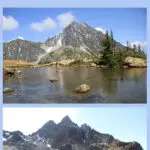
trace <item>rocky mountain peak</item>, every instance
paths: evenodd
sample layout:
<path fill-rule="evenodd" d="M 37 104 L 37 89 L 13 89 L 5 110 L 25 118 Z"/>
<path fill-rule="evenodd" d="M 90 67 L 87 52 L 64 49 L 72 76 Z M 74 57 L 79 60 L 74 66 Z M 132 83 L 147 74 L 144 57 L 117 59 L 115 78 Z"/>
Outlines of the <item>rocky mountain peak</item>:
<path fill-rule="evenodd" d="M 77 32 L 77 33 L 81 31 L 83 31 L 81 32 L 85 31 L 83 32 L 88 31 L 86 32 L 91 31 L 96 31 L 97 32 L 94 28 L 90 27 L 87 23 L 80 23 L 76 21 L 73 21 L 73 22 L 64 28 L 63 33 L 67 32 L 68 31 Z"/>
<path fill-rule="evenodd" d="M 59 124 L 66 126 L 74 127 L 78 127 L 76 126 L 78 125 L 73 122 L 72 121 L 68 115 L 64 117 Z"/>
<path fill-rule="evenodd" d="M 72 122 L 72 121 L 68 115 L 64 117 L 61 121 L 62 122 Z"/>
<path fill-rule="evenodd" d="M 123 142 L 114 138 L 114 137 L 108 134 L 99 133 L 86 124 L 81 125 L 81 127 L 78 127 L 77 124 L 73 123 L 70 118 L 69 116 L 65 116 L 61 121 L 61 122 L 57 124 L 53 121 L 49 121 L 43 125 L 43 127 L 36 132 L 32 134 L 27 136 L 23 135 L 24 134 L 19 131 L 10 132 L 8 131 L 3 131 L 3 138 L 4 150 L 13 150 L 11 149 L 20 150 L 26 150 L 24 149 L 31 150 L 62 150 L 106 150 L 110 149 L 121 150 L 143 150 L 143 149 L 139 143 L 135 142 Z"/>
<path fill-rule="evenodd" d="M 86 130 L 91 130 L 91 127 L 90 126 L 86 124 L 82 124 L 81 127 L 83 130 L 88 131 Z"/>
<path fill-rule="evenodd" d="M 47 123 L 46 122 L 44 126 L 55 126 L 56 124 L 53 120 L 49 120 Z"/>

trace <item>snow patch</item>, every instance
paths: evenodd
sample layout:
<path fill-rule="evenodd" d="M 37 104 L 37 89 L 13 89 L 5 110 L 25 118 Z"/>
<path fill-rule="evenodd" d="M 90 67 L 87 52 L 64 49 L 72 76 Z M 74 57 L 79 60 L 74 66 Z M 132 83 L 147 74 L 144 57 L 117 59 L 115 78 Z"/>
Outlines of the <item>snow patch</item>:
<path fill-rule="evenodd" d="M 7 141 L 7 139 L 5 138 L 3 138 L 3 141 Z"/>
<path fill-rule="evenodd" d="M 11 135 L 7 138 L 10 139 L 12 138 L 12 135 Z"/>
<path fill-rule="evenodd" d="M 62 46 L 62 42 L 61 44 L 62 38 L 60 37 L 57 43 L 59 46 Z"/>
<path fill-rule="evenodd" d="M 8 136 L 11 134 L 8 132 L 4 133 Z"/>
<path fill-rule="evenodd" d="M 51 145 L 49 144 L 47 144 L 47 147 L 51 148 Z"/>
<path fill-rule="evenodd" d="M 60 48 L 62 45 L 62 37 L 60 36 L 57 40 L 56 45 L 49 47 L 46 49 L 46 52 L 49 53 L 55 50 Z"/>

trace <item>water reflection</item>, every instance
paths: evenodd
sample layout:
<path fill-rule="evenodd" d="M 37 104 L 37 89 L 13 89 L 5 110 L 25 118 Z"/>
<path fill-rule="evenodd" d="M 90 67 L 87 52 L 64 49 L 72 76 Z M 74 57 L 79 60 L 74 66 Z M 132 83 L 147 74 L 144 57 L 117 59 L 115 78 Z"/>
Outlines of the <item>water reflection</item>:
<path fill-rule="evenodd" d="M 95 68 L 86 68 L 81 67 L 77 68 L 73 67 L 64 68 L 62 67 L 58 68 L 52 67 L 43 67 L 39 68 L 25 69 L 22 77 L 20 78 L 15 77 L 4 79 L 4 87 L 8 87 L 13 88 L 15 92 L 21 93 L 21 97 L 15 97 L 11 95 L 4 94 L 4 103 L 146 103 L 146 69 L 133 69 L 115 70 Z M 79 85 L 84 83 L 89 84 L 91 88 L 89 93 L 83 94 L 77 94 L 73 92 L 74 88 Z M 53 77 L 58 78 L 59 81 L 52 83 L 48 80 Z"/>

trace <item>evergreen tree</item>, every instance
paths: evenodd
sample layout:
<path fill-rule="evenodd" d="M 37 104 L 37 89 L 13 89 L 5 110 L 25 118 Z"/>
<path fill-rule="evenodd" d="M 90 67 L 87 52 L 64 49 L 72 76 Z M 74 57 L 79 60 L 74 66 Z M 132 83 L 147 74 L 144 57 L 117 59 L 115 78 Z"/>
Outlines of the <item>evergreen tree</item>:
<path fill-rule="evenodd" d="M 102 59 L 109 67 L 121 67 L 124 63 L 124 57 L 123 52 L 120 48 L 118 52 L 114 53 L 116 48 L 116 43 L 113 37 L 113 33 L 111 29 L 110 36 L 107 30 L 105 36 L 105 37 L 102 44 L 103 44 L 104 50 L 103 48 Z"/>
<path fill-rule="evenodd" d="M 136 44 L 133 44 L 133 50 L 136 51 L 137 51 L 137 48 Z"/>
<path fill-rule="evenodd" d="M 143 51 L 141 49 L 140 43 L 138 46 L 138 52 L 139 52 Z"/>
<path fill-rule="evenodd" d="M 110 30 L 110 34 L 111 44 L 111 48 L 114 55 L 114 39 L 112 30 Z"/>
<path fill-rule="evenodd" d="M 112 61 L 113 62 L 112 56 L 111 43 L 112 45 L 111 38 L 109 35 L 108 31 L 106 31 L 105 37 L 102 43 L 104 48 L 102 54 L 102 58 L 105 63 L 109 66 L 112 67 L 113 65 Z"/>
<path fill-rule="evenodd" d="M 116 43 L 114 39 L 112 30 L 110 30 L 110 35 L 108 31 L 107 30 L 104 38 L 104 39 L 102 43 L 103 47 L 102 56 L 102 61 L 109 67 L 119 67 L 119 68 L 123 67 L 124 63 L 124 59 L 128 56 L 130 56 L 140 58 L 146 58 L 146 55 L 144 51 L 140 49 L 142 48 L 141 47 L 139 44 L 138 47 L 135 43 L 132 47 L 131 45 L 128 40 L 127 42 L 127 46 L 126 48 L 117 46 L 116 48 Z"/>
<path fill-rule="evenodd" d="M 129 41 L 127 41 L 126 52 L 127 56 L 129 52 Z"/>

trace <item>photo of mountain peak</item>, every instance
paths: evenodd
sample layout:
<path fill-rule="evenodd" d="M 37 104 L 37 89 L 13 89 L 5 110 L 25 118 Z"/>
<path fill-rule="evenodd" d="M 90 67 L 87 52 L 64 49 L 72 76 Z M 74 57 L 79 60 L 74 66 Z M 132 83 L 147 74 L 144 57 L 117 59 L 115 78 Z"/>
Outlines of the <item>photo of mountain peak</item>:
<path fill-rule="evenodd" d="M 129 133 L 124 133 L 129 130 L 127 125 L 135 124 L 127 121 L 131 120 L 129 119 L 136 120 L 141 112 L 140 116 L 144 116 L 144 109 L 127 108 L 123 110 L 115 108 L 111 108 L 109 109 L 112 114 L 107 113 L 109 108 L 102 108 L 101 110 L 98 108 L 22 108 L 22 110 L 19 108 L 4 108 L 4 119 L 3 142 L 3 150 L 25 150 L 23 149 L 31 150 L 89 150 L 144 150 L 140 143 L 142 143 L 143 146 L 146 141 L 141 137 L 137 138 L 136 135 L 144 135 L 146 128 L 145 123 L 140 123 L 142 124 L 136 127 L 144 131 L 132 131 Z M 75 117 L 77 121 L 80 125 L 76 124 L 68 114 L 62 118 L 58 115 L 53 115 L 53 120 L 46 121 L 41 127 L 33 122 L 30 122 L 30 127 L 28 127 L 28 122 L 24 127 L 24 129 L 20 125 L 23 123 L 19 122 L 13 123 L 12 126 L 13 128 L 17 129 L 17 126 L 23 129 L 23 131 L 28 130 L 32 126 L 34 127 L 34 131 L 30 134 L 26 135 L 22 132 L 18 130 L 14 131 L 11 128 L 8 123 L 11 117 L 10 112 L 14 115 L 14 114 L 19 113 L 14 118 L 16 122 L 20 115 L 25 117 L 23 122 L 27 122 L 31 119 L 39 122 L 39 124 L 43 124 L 41 122 L 42 118 L 33 118 L 37 112 L 41 114 L 51 118 L 52 115 L 46 113 L 58 112 L 62 112 L 61 116 L 65 113 L 71 113 L 70 115 Z M 115 126 L 116 123 L 110 119 L 105 117 L 108 115 L 112 116 L 115 115 L 116 117 L 116 121 L 120 121 L 122 116 L 127 116 L 131 112 L 138 113 L 128 118 L 124 118 L 124 120 L 120 125 L 118 122 L 118 127 Z M 105 128 L 102 126 L 107 126 L 108 131 L 114 130 L 121 133 L 119 137 L 123 139 L 127 138 L 125 142 L 108 133 L 103 133 L 99 132 Z M 88 115 L 92 115 L 87 118 L 88 122 L 97 128 L 97 130 L 91 126 L 84 122 L 83 116 L 85 117 Z M 107 114 L 100 114 L 93 119 L 95 112 L 104 113 L 104 112 Z M 33 112 L 31 117 L 26 117 L 31 111 Z M 111 125 L 106 125 L 105 122 L 111 122 Z M 137 120 L 143 121 L 145 118 L 141 118 Z M 135 141 L 135 136 L 140 142 Z M 35 131 L 36 126 L 40 127 Z M 122 114 L 114 115 L 119 112 Z M 119 133 L 115 134 L 118 138 Z M 123 127 L 120 126 L 121 124 L 124 123 Z M 5 130 L 6 128 L 12 131 Z M 101 119 L 100 120 L 96 122 L 97 119 Z M 105 123 L 99 123 L 104 121 Z M 132 138 L 128 141 L 127 139 Z M 134 116 L 134 119 L 131 118 Z M 57 120 L 56 123 L 54 120 Z M 111 126 L 114 127 L 111 129 Z M 80 112 L 78 115 L 78 111 Z M 120 130 L 123 129 L 124 131 Z M 93 112 L 90 111 L 93 110 Z"/>

